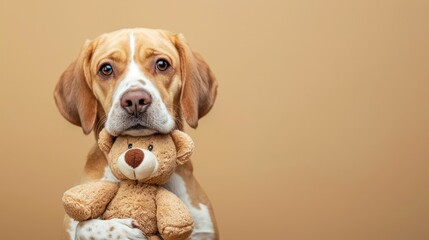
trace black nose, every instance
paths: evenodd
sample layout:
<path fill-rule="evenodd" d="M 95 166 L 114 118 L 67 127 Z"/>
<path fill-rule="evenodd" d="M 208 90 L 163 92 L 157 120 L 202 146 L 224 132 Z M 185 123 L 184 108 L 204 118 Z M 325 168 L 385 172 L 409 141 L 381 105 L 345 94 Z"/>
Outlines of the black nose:
<path fill-rule="evenodd" d="M 130 115 L 137 115 L 146 111 L 146 110 L 151 103 L 152 99 L 150 94 L 147 92 L 143 90 L 132 90 L 124 93 L 121 98 L 121 104 L 122 108 L 126 110 Z"/>

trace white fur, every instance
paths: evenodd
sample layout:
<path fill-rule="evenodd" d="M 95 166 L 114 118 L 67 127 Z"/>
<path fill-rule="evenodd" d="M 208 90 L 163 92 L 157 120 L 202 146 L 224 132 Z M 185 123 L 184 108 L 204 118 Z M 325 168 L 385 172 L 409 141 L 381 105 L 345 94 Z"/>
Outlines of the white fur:
<path fill-rule="evenodd" d="M 143 180 L 149 177 L 154 173 L 157 171 L 158 165 L 158 161 L 155 155 L 151 152 L 145 149 L 141 148 L 133 148 L 135 149 L 139 149 L 143 151 L 144 153 L 144 158 L 141 164 L 136 168 L 134 168 L 127 164 L 125 160 L 125 155 L 127 151 L 123 153 L 120 155 L 116 164 L 119 169 L 123 175 L 124 174 L 128 179 L 137 180 Z"/>
<path fill-rule="evenodd" d="M 76 225 L 77 222 L 73 223 L 76 227 L 76 232 L 75 236 L 70 235 L 70 239 L 79 240 L 105 239 L 117 239 L 126 240 L 130 239 L 135 240 L 146 240 L 147 238 L 143 235 L 142 231 L 137 228 L 134 228 L 132 224 L 133 219 L 115 219 L 105 220 L 97 219 L 93 219 L 87 221 L 81 222 Z"/>
<path fill-rule="evenodd" d="M 78 222 L 70 218 L 69 226 L 67 230 L 67 234 L 68 233 L 71 240 L 75 239 L 75 234 L 76 236 L 77 230 L 76 232 L 77 228 Z"/>
<path fill-rule="evenodd" d="M 135 56 L 135 40 L 134 35 L 132 32 L 130 35 L 130 40 L 129 45 L 130 43 L 130 50 L 131 56 L 132 62 Z"/>
<path fill-rule="evenodd" d="M 162 99 L 158 90 L 144 74 L 140 69 L 134 59 L 135 47 L 135 41 L 134 36 L 131 32 L 130 37 L 130 44 L 131 54 L 127 72 L 124 79 L 120 83 L 114 93 L 112 101 L 112 106 L 108 114 L 108 117 L 105 125 L 108 132 L 115 136 L 122 134 L 137 136 L 149 135 L 156 132 L 167 133 L 173 130 L 175 126 L 174 118 L 169 113 Z M 135 90 L 139 89 L 147 91 L 152 96 L 152 102 L 143 115 L 141 119 L 128 120 L 129 114 L 121 106 L 120 101 L 123 94 L 130 90 Z M 137 124 L 145 125 L 149 129 L 127 130 L 127 129 Z"/>
<path fill-rule="evenodd" d="M 209 211 L 208 207 L 205 205 L 200 203 L 197 209 L 192 205 L 191 201 L 187 192 L 185 183 L 181 176 L 175 173 L 174 173 L 165 187 L 174 193 L 183 201 L 190 211 L 193 217 L 194 221 L 194 229 L 191 236 L 191 239 L 198 239 L 197 234 L 200 233 L 210 233 L 214 234 L 214 230 L 213 225 Z"/>

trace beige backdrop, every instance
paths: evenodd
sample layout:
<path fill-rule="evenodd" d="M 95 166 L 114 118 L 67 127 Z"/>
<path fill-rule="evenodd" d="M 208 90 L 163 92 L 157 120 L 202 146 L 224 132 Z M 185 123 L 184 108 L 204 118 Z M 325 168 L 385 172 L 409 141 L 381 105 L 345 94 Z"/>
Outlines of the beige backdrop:
<path fill-rule="evenodd" d="M 84 40 L 118 28 L 146 26 L 184 33 L 193 48 L 201 52 L 215 72 L 220 83 L 218 99 L 213 111 L 201 121 L 197 131 L 189 130 L 197 145 L 194 161 L 196 175 L 210 197 L 215 208 L 222 239 L 429 239 L 429 1 L 300 1 L 248 1 L 154 1 L 138 0 L 116 1 L 2 1 L 0 7 L 0 52 L 1 56 L 0 119 L 1 144 L 0 177 L 0 221 L 1 239 L 59 239 L 63 213 L 60 195 L 79 180 L 86 154 L 94 140 L 64 120 L 57 111 L 51 94 L 59 75 L 77 55 Z"/>

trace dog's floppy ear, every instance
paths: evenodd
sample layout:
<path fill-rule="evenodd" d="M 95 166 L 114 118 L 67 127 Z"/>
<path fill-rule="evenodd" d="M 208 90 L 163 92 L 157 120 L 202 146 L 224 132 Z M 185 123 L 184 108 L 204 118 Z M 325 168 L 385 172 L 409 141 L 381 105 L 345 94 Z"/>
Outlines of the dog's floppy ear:
<path fill-rule="evenodd" d="M 105 128 L 99 133 L 98 144 L 99 147 L 105 155 L 108 155 L 113 145 L 114 141 L 115 138 L 107 132 L 107 131 Z"/>
<path fill-rule="evenodd" d="M 97 101 L 90 88 L 88 85 L 89 73 L 88 71 L 89 63 L 92 53 L 92 47 L 91 43 L 88 39 L 83 47 L 78 59 L 72 63 L 68 67 L 61 76 L 54 91 L 54 96 L 56 104 L 61 114 L 71 123 L 82 127 L 84 133 L 89 134 L 92 130 L 95 124 L 97 108 Z"/>
<path fill-rule="evenodd" d="M 189 160 L 190 160 L 190 156 L 192 155 L 194 148 L 194 143 L 190 136 L 187 134 L 183 132 L 178 130 L 174 130 L 171 134 L 173 140 L 175 144 L 177 153 L 177 162 L 179 165 L 183 164 Z"/>
<path fill-rule="evenodd" d="M 174 37 L 174 42 L 180 57 L 180 64 L 182 83 L 182 90 L 180 98 L 182 111 L 186 121 L 192 128 L 196 128 L 198 124 L 198 120 L 209 112 L 213 105 L 217 94 L 217 80 L 207 64 L 199 54 L 191 50 L 184 37 L 181 33 Z"/>

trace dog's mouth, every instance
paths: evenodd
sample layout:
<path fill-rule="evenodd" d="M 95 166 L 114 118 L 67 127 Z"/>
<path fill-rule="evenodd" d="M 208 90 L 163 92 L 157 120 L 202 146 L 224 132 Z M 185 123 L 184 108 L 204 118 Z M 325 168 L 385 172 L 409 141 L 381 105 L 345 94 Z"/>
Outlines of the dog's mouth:
<path fill-rule="evenodd" d="M 136 124 L 124 130 L 121 134 L 133 136 L 146 136 L 154 134 L 158 132 L 157 130 L 141 124 Z"/>
<path fill-rule="evenodd" d="M 126 130 L 126 131 L 131 130 L 138 130 L 149 129 L 148 127 L 140 124 L 135 124 L 137 125 L 132 126 L 127 129 Z"/>

